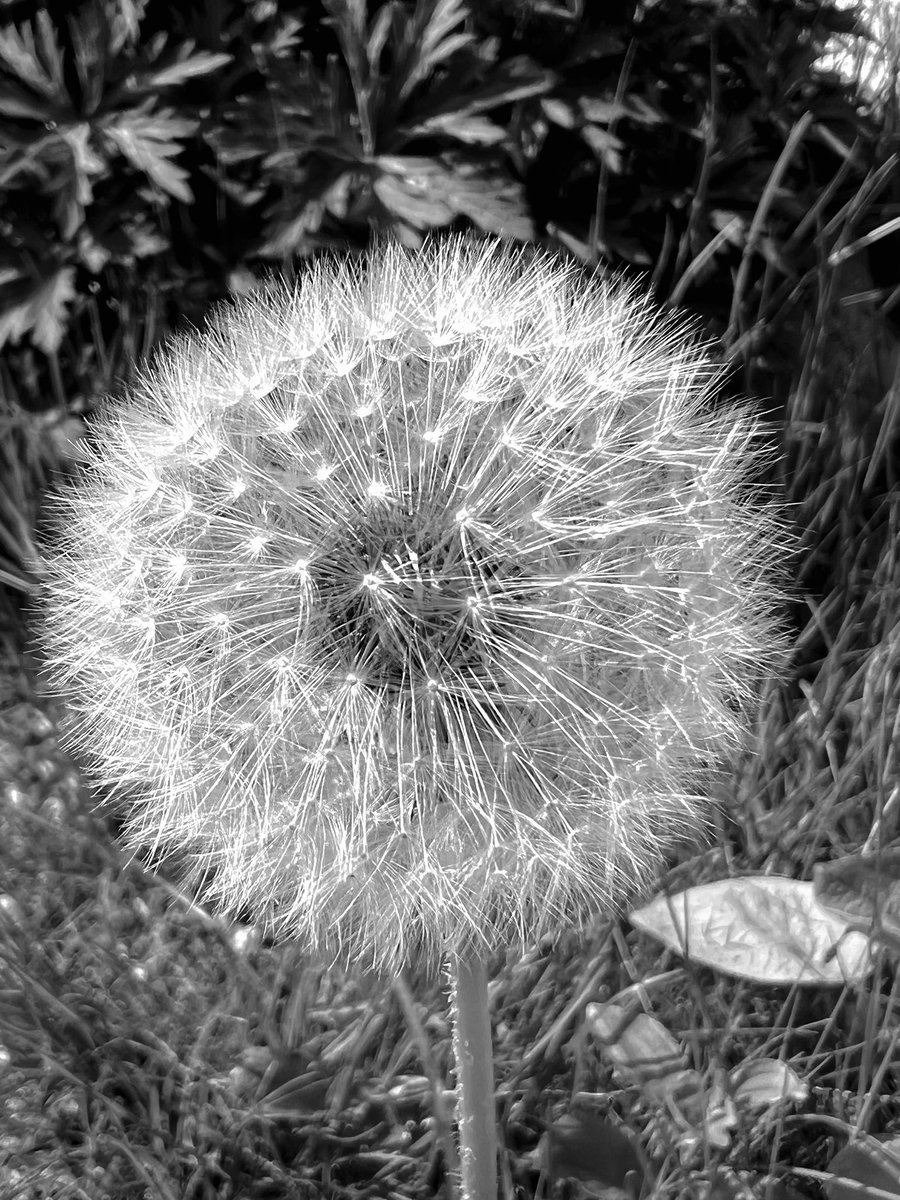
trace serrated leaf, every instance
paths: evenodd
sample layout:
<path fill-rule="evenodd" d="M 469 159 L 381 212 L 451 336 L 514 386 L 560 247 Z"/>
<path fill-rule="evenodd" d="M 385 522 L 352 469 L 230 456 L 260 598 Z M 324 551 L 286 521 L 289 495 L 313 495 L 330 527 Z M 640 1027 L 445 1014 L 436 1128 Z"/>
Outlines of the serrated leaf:
<path fill-rule="evenodd" d="M 259 252 L 264 257 L 283 257 L 297 252 L 298 248 L 307 236 L 319 230 L 325 215 L 325 203 L 319 198 L 314 198 L 301 205 L 299 213 L 286 223 L 277 225 L 261 246 Z"/>
<path fill-rule="evenodd" d="M 195 132 L 197 121 L 172 116 L 168 110 L 150 114 L 133 110 L 119 113 L 102 126 L 102 132 L 127 160 L 166 193 L 185 203 L 192 203 L 193 196 L 186 182 L 188 175 L 184 169 L 170 160 L 185 148 L 176 139 Z"/>
<path fill-rule="evenodd" d="M 10 82 L 0 85 L 0 113 L 7 117 L 19 119 L 29 119 L 44 122 L 49 121 L 56 110 L 54 106 L 34 96 L 24 89 Z"/>
<path fill-rule="evenodd" d="M 448 155 L 439 160 L 420 156 L 381 156 L 375 162 L 382 172 L 373 185 L 377 195 L 390 210 L 419 229 L 445 224 L 460 214 L 466 216 L 485 231 L 523 240 L 532 238 L 534 231 L 521 185 L 485 164 L 480 166 L 467 160 Z"/>
<path fill-rule="evenodd" d="M 300 42 L 300 35 L 303 28 L 303 22 L 295 16 L 281 13 L 279 17 L 279 25 L 269 37 L 265 48 L 266 54 L 275 60 L 289 58 L 295 62 Z"/>
<path fill-rule="evenodd" d="M 451 77 L 434 89 L 416 105 L 417 122 L 401 127 L 405 136 L 413 135 L 424 125 L 442 115 L 454 114 L 460 117 L 488 111 L 494 108 L 549 91 L 556 82 L 556 77 L 551 71 L 541 68 L 526 55 L 512 57 L 490 69 L 488 81 L 476 87 L 461 90 L 458 82 Z"/>
<path fill-rule="evenodd" d="M 375 194 L 390 212 L 401 217 L 419 229 L 443 225 L 452 220 L 457 213 L 444 200 L 435 186 L 439 179 L 437 175 L 402 177 L 390 174 L 382 174 L 376 178 L 373 187 Z"/>
<path fill-rule="evenodd" d="M 400 6 L 394 6 L 393 50 L 395 55 L 390 80 L 393 91 L 399 102 L 406 100 L 417 85 L 421 83 L 439 67 L 447 65 L 455 53 L 474 41 L 474 35 L 466 29 L 459 29 L 469 15 L 466 0 L 419 0 L 412 14 L 405 14 Z"/>
<path fill-rule="evenodd" d="M 75 272 L 73 267 L 62 267 L 41 281 L 21 298 L 4 302 L 0 297 L 0 347 L 8 341 L 17 342 L 26 334 L 30 333 L 32 343 L 47 354 L 57 350 L 65 332 L 67 307 L 76 294 L 74 283 Z"/>
<path fill-rule="evenodd" d="M 133 43 L 138 40 L 140 32 L 140 26 L 147 0 L 118 0 L 110 16 L 110 49 L 113 54 L 118 54 L 129 41 Z"/>
<path fill-rule="evenodd" d="M 60 137 L 66 144 L 71 152 L 76 184 L 76 192 L 78 203 L 82 206 L 88 205 L 93 197 L 91 178 L 104 172 L 106 164 L 96 152 L 92 144 L 92 131 L 90 125 L 84 121 L 60 128 Z"/>
<path fill-rule="evenodd" d="M 735 1102 L 748 1108 L 752 1111 L 763 1109 L 786 1102 L 802 1103 L 808 1096 L 809 1088 L 789 1065 L 779 1060 L 764 1058 L 745 1063 L 733 1072 L 730 1078 L 731 1093 Z"/>
<path fill-rule="evenodd" d="M 190 54 L 193 43 L 188 43 L 180 48 L 180 53 L 190 55 L 166 66 L 152 70 L 141 79 L 141 86 L 148 90 L 158 90 L 179 85 L 190 79 L 209 74 L 230 62 L 233 56 L 229 54 L 200 51 Z"/>
<path fill-rule="evenodd" d="M 521 185 L 511 179 L 500 176 L 472 176 L 467 179 L 459 177 L 454 174 L 450 176 L 447 200 L 456 210 L 466 216 L 484 231 L 522 241 L 532 240 L 535 232 Z"/>
<path fill-rule="evenodd" d="M 46 10 L 36 13 L 33 24 L 23 24 L 17 28 L 11 25 L 0 28 L 0 60 L 17 79 L 48 100 L 69 107 L 69 97 L 65 87 L 64 78 L 63 56 L 52 20 Z"/>
<path fill-rule="evenodd" d="M 417 135 L 424 134 L 441 134 L 469 144 L 494 145 L 504 140 L 507 132 L 488 118 L 480 115 L 467 115 L 456 113 L 450 113 L 437 116 L 418 125 L 414 131 Z"/>
<path fill-rule="evenodd" d="M 872 968 L 868 939 L 856 932 L 847 930 L 847 923 L 827 911 L 816 900 L 812 883 L 776 876 L 751 876 L 724 880 L 694 887 L 671 897 L 660 896 L 629 916 L 635 926 L 684 956 L 724 972 L 770 985 L 841 985 L 862 980 Z"/>
<path fill-rule="evenodd" d="M 600 1043 L 603 1054 L 615 1068 L 622 1083 L 642 1085 L 648 1080 L 681 1071 L 688 1065 L 683 1048 L 660 1022 L 646 1013 L 638 1012 L 629 1015 L 625 1009 L 615 1004 L 589 1003 L 586 1009 L 586 1017 L 589 1030 Z"/>
<path fill-rule="evenodd" d="M 867 1136 L 842 1148 L 829 1162 L 828 1169 L 835 1177 L 824 1181 L 824 1189 L 829 1200 L 864 1200 L 868 1197 L 900 1196 L 900 1144 L 896 1138 L 892 1144 L 881 1144 L 876 1139 Z"/>
<path fill-rule="evenodd" d="M 564 1115 L 547 1128 L 540 1148 L 544 1168 L 551 1179 L 568 1178 L 598 1182 L 607 1187 L 626 1188 L 634 1194 L 639 1193 L 648 1169 L 635 1138 L 622 1128 L 596 1112 L 580 1109 Z"/>

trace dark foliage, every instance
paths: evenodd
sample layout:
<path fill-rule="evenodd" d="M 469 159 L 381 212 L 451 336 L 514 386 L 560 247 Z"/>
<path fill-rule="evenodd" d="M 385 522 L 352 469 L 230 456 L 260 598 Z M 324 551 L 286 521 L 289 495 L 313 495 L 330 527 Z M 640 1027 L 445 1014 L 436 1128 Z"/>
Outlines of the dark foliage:
<path fill-rule="evenodd" d="M 877 136 L 848 84 L 815 66 L 831 34 L 853 28 L 853 14 L 818 0 L 686 0 L 663 4 L 634 0 L 571 7 L 547 2 L 428 0 L 227 3 L 209 0 L 178 7 L 153 0 L 84 0 L 80 3 L 9 4 L 0 12 L 0 188 L 4 214 L 0 260 L 0 341 L 17 344 L 23 393 L 61 400 L 110 384 L 130 357 L 179 320 L 198 321 L 209 303 L 267 265 L 280 269 L 326 246 L 364 245 L 374 229 L 388 229 L 412 244 L 432 229 L 461 224 L 519 239 L 555 240 L 585 259 L 649 273 L 660 295 L 697 308 L 733 341 L 751 329 L 812 267 L 814 234 L 859 187 L 877 152 Z M 53 382 L 44 358 L 60 354 L 62 378 Z"/>

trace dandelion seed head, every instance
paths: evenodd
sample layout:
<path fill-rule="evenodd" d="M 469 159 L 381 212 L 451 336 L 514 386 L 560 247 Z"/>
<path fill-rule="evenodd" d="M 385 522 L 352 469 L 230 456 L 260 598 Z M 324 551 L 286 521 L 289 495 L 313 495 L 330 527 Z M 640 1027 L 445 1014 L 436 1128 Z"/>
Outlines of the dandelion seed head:
<path fill-rule="evenodd" d="M 699 835 L 709 810 L 705 781 L 746 741 L 758 683 L 784 650 L 776 614 L 787 536 L 775 504 L 751 501 L 747 482 L 769 454 L 749 405 L 714 407 L 715 370 L 681 323 L 657 313 L 621 282 L 592 279 L 542 252 L 527 257 L 498 242 L 447 238 L 416 254 L 385 244 L 361 263 L 318 261 L 296 285 L 274 284 L 215 313 L 205 333 L 171 341 L 124 400 L 98 415 L 96 445 L 82 476 L 58 496 L 59 535 L 49 551 L 43 638 L 50 676 L 71 701 L 66 739 L 123 807 L 128 845 L 192 862 L 205 899 L 229 913 L 252 910 L 271 933 L 333 956 L 389 969 L 468 945 L 484 952 L 535 939 L 625 902 L 678 840 Z"/>
<path fill-rule="evenodd" d="M 168 555 L 167 564 L 168 574 L 175 580 L 179 580 L 186 574 L 188 567 L 188 560 L 185 554 L 177 551 L 173 551 Z"/>
<path fill-rule="evenodd" d="M 377 500 L 384 499 L 388 496 L 389 492 L 388 484 L 384 480 L 378 479 L 372 479 L 366 487 L 366 493 L 369 498 Z"/>

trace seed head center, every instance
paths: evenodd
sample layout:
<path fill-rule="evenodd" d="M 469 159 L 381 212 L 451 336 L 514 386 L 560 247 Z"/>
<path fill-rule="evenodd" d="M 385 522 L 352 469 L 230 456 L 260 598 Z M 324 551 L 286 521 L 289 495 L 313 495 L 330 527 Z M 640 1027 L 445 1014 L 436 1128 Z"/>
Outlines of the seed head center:
<path fill-rule="evenodd" d="M 483 604 L 472 605 L 473 595 L 484 594 L 487 577 L 500 571 L 464 552 L 456 524 L 448 522 L 448 528 L 434 528 L 424 537 L 421 520 L 396 518 L 386 520 L 362 519 L 339 537 L 328 554 L 321 556 L 316 563 L 316 584 L 338 658 L 374 687 L 436 689 L 428 681 L 483 673 L 484 631 Z"/>

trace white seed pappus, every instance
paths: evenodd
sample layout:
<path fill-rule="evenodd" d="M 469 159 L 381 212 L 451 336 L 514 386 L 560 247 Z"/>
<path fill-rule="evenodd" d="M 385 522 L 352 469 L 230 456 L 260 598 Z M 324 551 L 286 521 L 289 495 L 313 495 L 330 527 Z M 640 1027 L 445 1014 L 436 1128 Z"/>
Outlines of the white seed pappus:
<path fill-rule="evenodd" d="M 274 284 L 215 313 L 206 330 L 168 343 L 127 397 L 98 413 L 87 466 L 55 501 L 59 533 L 50 547 L 42 634 L 52 683 L 71 699 L 67 740 L 123 808 L 129 845 L 190 862 L 205 900 L 324 953 L 389 969 L 466 945 L 483 952 L 531 941 L 624 902 L 682 837 L 696 837 L 709 810 L 708 779 L 745 740 L 759 680 L 783 650 L 776 613 L 778 571 L 788 544 L 776 504 L 761 501 L 746 484 L 770 452 L 748 405 L 713 406 L 717 370 L 681 321 L 662 316 L 620 282 L 601 282 L 542 252 L 527 257 L 499 242 L 449 238 L 415 252 L 383 244 L 362 262 L 319 260 L 294 285 Z"/>

